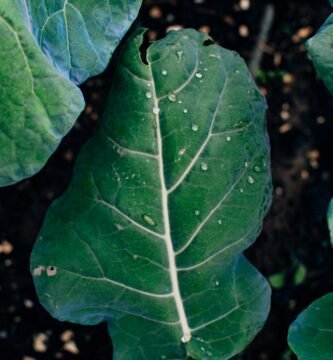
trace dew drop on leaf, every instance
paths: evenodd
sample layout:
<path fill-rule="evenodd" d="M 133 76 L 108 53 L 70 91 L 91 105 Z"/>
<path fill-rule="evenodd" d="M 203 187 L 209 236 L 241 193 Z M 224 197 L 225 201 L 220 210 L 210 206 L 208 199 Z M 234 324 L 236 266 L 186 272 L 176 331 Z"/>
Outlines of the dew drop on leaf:
<path fill-rule="evenodd" d="M 208 169 L 208 164 L 203 162 L 202 164 L 201 162 L 201 168 L 203 171 L 207 171 Z"/>
<path fill-rule="evenodd" d="M 142 215 L 143 220 L 148 224 L 152 226 L 155 226 L 156 224 L 155 222 L 151 217 L 146 214 Z"/>
<path fill-rule="evenodd" d="M 255 182 L 253 177 L 252 176 L 248 176 L 248 183 L 250 184 L 254 184 L 254 182 Z"/>
<path fill-rule="evenodd" d="M 170 101 L 175 102 L 177 98 L 176 99 L 176 94 L 172 93 L 171 92 L 168 96 L 168 98 Z"/>

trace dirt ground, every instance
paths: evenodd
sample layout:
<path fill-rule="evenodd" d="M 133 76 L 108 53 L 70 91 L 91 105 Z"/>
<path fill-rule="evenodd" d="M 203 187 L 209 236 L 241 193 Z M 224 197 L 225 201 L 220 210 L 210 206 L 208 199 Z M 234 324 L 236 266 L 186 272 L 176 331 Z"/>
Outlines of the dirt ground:
<path fill-rule="evenodd" d="M 288 327 L 298 313 L 318 297 L 333 290 L 333 256 L 325 218 L 327 206 L 333 192 L 333 164 L 330 156 L 333 152 L 333 100 L 317 77 L 305 49 L 304 42 L 322 23 L 331 12 L 327 0 L 272 1 L 276 13 L 257 80 L 269 102 L 269 111 L 267 120 L 272 149 L 272 167 L 274 186 L 274 196 L 272 208 L 265 221 L 263 232 L 254 246 L 246 253 L 257 268 L 273 283 L 272 311 L 265 327 L 251 345 L 238 359 L 253 360 L 294 359 L 288 348 L 286 340 Z M 48 207 L 52 201 L 64 192 L 70 181 L 74 162 L 82 146 L 94 132 L 99 121 L 110 82 L 111 65 L 105 74 L 90 80 L 82 86 L 88 105 L 77 124 L 42 171 L 33 178 L 0 190 L 0 360 L 67 359 L 111 360 L 112 347 L 105 325 L 86 327 L 56 321 L 39 305 L 29 272 L 29 256 Z M 206 31 L 223 46 L 237 51 L 249 62 L 268 0 L 146 0 L 138 24 L 151 28 L 150 39 L 161 37 L 170 26 L 190 27 Z"/>

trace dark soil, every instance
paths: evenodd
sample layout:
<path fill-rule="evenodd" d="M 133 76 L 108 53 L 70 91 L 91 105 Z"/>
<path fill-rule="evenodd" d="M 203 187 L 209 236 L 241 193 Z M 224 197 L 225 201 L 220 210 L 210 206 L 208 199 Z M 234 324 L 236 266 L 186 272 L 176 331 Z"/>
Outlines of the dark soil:
<path fill-rule="evenodd" d="M 286 342 L 288 326 L 299 312 L 320 296 L 333 290 L 333 257 L 325 218 L 327 206 L 333 192 L 333 165 L 330 156 L 333 152 L 333 118 L 333 101 L 324 86 L 317 78 L 304 46 L 304 39 L 318 28 L 331 11 L 326 0 L 281 1 L 275 0 L 275 21 L 267 44 L 258 81 L 269 102 L 268 126 L 272 148 L 272 167 L 274 183 L 274 201 L 270 212 L 265 220 L 263 232 L 257 242 L 246 254 L 267 278 L 278 273 L 285 281 L 278 289 L 273 289 L 272 310 L 266 325 L 256 339 L 240 358 L 249 360 L 284 359 L 293 359 Z M 14 247 L 0 254 L 0 360 L 59 359 L 79 359 L 100 360 L 112 358 L 112 347 L 105 326 L 85 327 L 56 321 L 38 304 L 29 270 L 29 256 L 48 207 L 52 201 L 63 193 L 70 182 L 74 161 L 82 146 L 94 132 L 103 108 L 110 82 L 111 67 L 103 76 L 90 80 L 82 87 L 88 104 L 87 108 L 77 124 L 42 171 L 33 178 L 0 190 L 0 246 L 5 240 Z M 162 37 L 169 25 L 179 25 L 208 31 L 215 40 L 225 47 L 238 51 L 246 60 L 250 60 L 267 0 L 252 0 L 249 10 L 243 12 L 239 7 L 239 0 L 208 0 L 204 1 L 182 0 L 147 0 L 141 14 L 141 24 L 152 29 L 150 33 L 151 39 Z M 79 354 L 75 355 L 73 348 L 64 349 L 66 330 L 72 330 Z M 39 333 L 47 337 L 45 352 L 37 352 Z M 306 270 L 306 275 L 295 284 L 295 272 L 302 265 Z"/>

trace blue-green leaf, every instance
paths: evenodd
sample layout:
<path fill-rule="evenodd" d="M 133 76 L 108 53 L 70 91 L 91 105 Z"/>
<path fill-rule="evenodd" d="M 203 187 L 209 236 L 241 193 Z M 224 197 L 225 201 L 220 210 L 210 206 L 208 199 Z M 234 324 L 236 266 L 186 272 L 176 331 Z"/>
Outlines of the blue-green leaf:
<path fill-rule="evenodd" d="M 44 1 L 36 0 L 28 0 L 28 4 L 33 33 L 37 42 L 52 64 L 67 78 L 78 84 L 102 72 L 108 64 L 111 56 L 117 46 L 137 16 L 142 0 L 48 0 Z"/>
<path fill-rule="evenodd" d="M 63 137 L 71 128 L 85 106 L 81 92 L 73 83 L 79 84 L 88 77 L 100 73 L 107 65 L 114 49 L 124 35 L 137 13 L 141 0 L 126 1 L 114 0 L 43 0 L 1 0 L 0 5 L 0 128 L 0 186 L 8 185 L 30 176 L 39 171 L 57 147 Z"/>
<path fill-rule="evenodd" d="M 320 29 L 317 34 L 307 41 L 307 46 L 309 53 L 317 71 L 331 93 L 333 94 L 333 13 L 325 23 Z"/>
<path fill-rule="evenodd" d="M 73 181 L 67 193 L 51 207 L 32 255 L 31 268 L 38 294 L 43 305 L 55 318 L 90 325 L 107 320 L 115 349 L 115 359 L 185 359 L 228 359 L 238 353 L 254 338 L 266 319 L 270 302 L 270 290 L 266 281 L 244 257 L 243 251 L 253 243 L 259 232 L 271 198 L 271 185 L 269 151 L 264 119 L 266 102 L 253 81 L 242 59 L 235 53 L 215 45 L 207 35 L 190 30 L 169 33 L 164 39 L 154 43 L 144 52 L 142 30 L 131 38 L 119 59 L 105 115 L 98 133 L 83 150 L 77 164 Z"/>
<path fill-rule="evenodd" d="M 313 303 L 304 311 L 300 314 L 290 328 L 289 331 L 288 341 L 290 346 L 297 356 L 299 360 L 333 360 L 333 294 L 328 294 Z"/>

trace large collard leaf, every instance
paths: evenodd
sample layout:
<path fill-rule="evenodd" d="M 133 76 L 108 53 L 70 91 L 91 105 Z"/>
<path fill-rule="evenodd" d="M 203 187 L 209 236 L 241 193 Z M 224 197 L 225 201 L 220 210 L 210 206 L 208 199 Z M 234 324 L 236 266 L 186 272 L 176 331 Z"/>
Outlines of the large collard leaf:
<path fill-rule="evenodd" d="M 297 355 L 300 360 L 331 360 L 333 357 L 333 317 L 332 313 L 333 305 L 333 293 L 330 293 L 312 303 L 307 309 L 302 312 L 292 324 L 289 329 L 288 340 L 290 346 Z M 333 199 L 329 205 L 327 213 L 327 219 L 331 238 L 331 242 L 333 245 Z"/>
<path fill-rule="evenodd" d="M 32 25 L 32 30 L 40 47 L 57 69 L 67 78 L 78 84 L 82 83 L 88 78 L 99 74 L 105 69 L 109 62 L 111 56 L 119 42 L 124 36 L 137 15 L 141 4 L 141 0 L 49 0 L 42 1 L 38 0 L 29 0 L 28 4 Z"/>
<path fill-rule="evenodd" d="M 318 72 L 321 78 L 322 78 L 330 92 L 333 94 L 333 14 L 332 14 L 314 37 L 307 41 L 307 46 L 309 53 Z"/>
<path fill-rule="evenodd" d="M 299 360 L 332 360 L 333 356 L 333 292 L 321 298 L 313 303 L 303 312 L 302 312 L 291 326 L 289 330 L 288 342 L 293 351 L 297 354 Z"/>
<path fill-rule="evenodd" d="M 266 103 L 253 81 L 244 63 L 237 54 L 213 44 L 210 38 L 193 30 L 170 32 L 167 37 L 149 46 L 145 55 L 142 29 L 128 43 L 118 63 L 105 116 L 99 132 L 83 150 L 77 164 L 73 181 L 67 193 L 51 207 L 32 255 L 31 268 L 38 294 L 43 305 L 55 318 L 90 325 L 106 320 L 115 345 L 115 359 L 228 359 L 243 349 L 253 338 L 262 326 L 269 310 L 270 290 L 266 281 L 245 258 L 242 252 L 255 240 L 270 201 L 271 183 L 269 164 L 269 150 L 264 121 Z"/>
<path fill-rule="evenodd" d="M 71 82 L 80 83 L 90 76 L 96 75 L 104 70 L 115 47 L 123 36 L 138 12 L 141 0 L 130 1 L 110 0 L 64 0 L 60 1 L 48 0 L 0 0 L 0 50 L 1 54 L 0 65 L 0 186 L 8 185 L 36 173 L 42 167 L 58 145 L 62 138 L 70 129 L 84 107 L 83 97 L 79 89 Z"/>
<path fill-rule="evenodd" d="M 0 186 L 11 184 L 36 173 L 44 164 L 56 148 L 63 137 L 69 130 L 84 107 L 84 101 L 80 90 L 73 84 L 58 74 L 42 53 L 27 28 L 27 10 L 24 6 L 25 1 L 15 0 L 1 0 L 0 9 L 0 32 L 1 36 L 0 47 L 1 58 L 0 63 Z"/>

